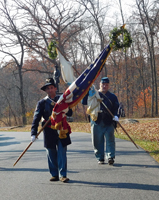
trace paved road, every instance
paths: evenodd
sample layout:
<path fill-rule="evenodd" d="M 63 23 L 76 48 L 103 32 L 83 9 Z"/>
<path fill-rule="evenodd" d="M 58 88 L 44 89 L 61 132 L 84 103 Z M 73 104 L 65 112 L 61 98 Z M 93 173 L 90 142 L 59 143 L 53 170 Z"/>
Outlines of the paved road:
<path fill-rule="evenodd" d="M 91 142 L 90 134 L 86 133 L 71 133 L 72 144 L 68 146 L 68 177 L 71 179 L 69 183 L 55 182 L 49 182 L 50 176 L 48 171 L 46 155 L 43 145 L 43 138 L 42 133 L 39 138 L 30 148 L 17 164 L 13 167 L 14 162 L 30 142 L 30 133 L 26 132 L 0 132 L 0 200 L 61 200 L 92 200 L 96 199 L 103 200 L 159 200 L 159 164 L 152 159 L 148 154 L 141 149 L 137 149 L 131 142 L 116 139 L 116 157 L 115 164 L 113 167 L 106 164 L 102 165 L 98 165 L 93 152 Z"/>

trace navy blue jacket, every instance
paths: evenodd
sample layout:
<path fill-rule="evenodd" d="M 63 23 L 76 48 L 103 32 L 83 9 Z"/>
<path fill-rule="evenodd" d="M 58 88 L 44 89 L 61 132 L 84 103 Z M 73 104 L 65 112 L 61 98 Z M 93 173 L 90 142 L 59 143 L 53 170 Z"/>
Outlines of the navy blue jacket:
<path fill-rule="evenodd" d="M 105 104 L 114 116 L 118 116 L 118 113 L 119 103 L 117 98 L 116 95 L 108 91 L 105 95 L 100 92 L 99 93 L 100 97 L 103 99 L 103 103 Z M 107 125 L 111 125 L 113 123 L 112 116 L 110 114 L 101 102 L 100 105 L 100 110 L 103 112 L 99 113 L 98 112 L 98 117 L 96 121 L 95 122 L 91 120 L 91 123 L 98 124 L 102 121 Z M 84 98 L 83 97 L 82 104 L 87 105 L 88 93 L 87 94 Z"/>
<path fill-rule="evenodd" d="M 48 120 L 52 113 L 52 111 L 54 107 L 55 106 L 51 104 L 51 102 L 50 98 L 45 97 L 44 99 L 40 100 L 37 104 L 34 114 L 31 131 L 31 135 L 37 135 L 39 123 L 42 117 L 43 117 L 42 127 L 44 125 L 47 120 Z M 45 127 L 43 131 L 44 135 L 44 147 L 49 148 L 56 148 L 57 143 L 59 139 L 59 138 L 57 130 L 55 130 L 48 127 L 51 125 L 51 122 L 50 122 L 47 127 Z M 72 109 L 69 109 L 67 116 L 71 116 L 72 114 Z M 53 100 L 55 102 L 57 102 L 60 96 L 56 96 Z M 68 145 L 67 142 L 71 139 L 69 138 L 68 138 L 69 140 L 66 141 L 66 145 L 64 146 Z M 64 141 L 66 139 L 60 139 Z M 69 137 L 69 135 L 67 136 Z"/>

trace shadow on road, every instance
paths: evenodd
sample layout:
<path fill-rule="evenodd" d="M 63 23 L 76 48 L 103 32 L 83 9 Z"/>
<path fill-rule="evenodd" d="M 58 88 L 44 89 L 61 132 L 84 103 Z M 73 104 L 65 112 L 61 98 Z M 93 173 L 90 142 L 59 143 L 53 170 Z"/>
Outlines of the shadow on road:
<path fill-rule="evenodd" d="M 0 137 L 0 141 L 5 140 L 15 139 L 15 137 Z"/>
<path fill-rule="evenodd" d="M 113 188 L 128 189 L 146 190 L 159 191 L 159 185 L 152 185 L 146 184 L 130 183 L 104 183 L 94 182 L 80 181 L 74 180 L 70 180 L 69 183 L 72 183 L 81 184 L 82 187 L 84 183 L 88 187 L 93 187 L 108 188 Z"/>
<path fill-rule="evenodd" d="M 130 167 L 135 167 L 148 168 L 159 168 L 159 166 L 157 165 L 146 165 L 132 164 L 122 164 L 116 163 L 112 166 L 115 167 L 125 167 L 123 166 Z"/>
<path fill-rule="evenodd" d="M 22 153 L 23 150 L 3 150 L 5 151 L 0 151 L 0 153 L 4 153 L 2 152 L 7 153 L 8 152 L 9 154 L 9 152 L 14 153 L 16 153 L 17 152 Z M 38 150 L 27 150 L 27 152 L 45 152 L 45 149 L 40 149 Z"/>
<path fill-rule="evenodd" d="M 30 168 L 13 168 L 15 167 L 11 168 L 6 168 L 2 167 L 4 168 L 0 167 L 0 171 L 27 171 L 40 172 L 48 172 L 48 169 L 44 169 Z"/>
<path fill-rule="evenodd" d="M 5 146 L 13 145 L 16 144 L 20 144 L 20 142 L 12 141 L 14 142 L 9 142 L 6 140 L 12 140 L 16 138 L 14 137 L 0 137 L 0 147 Z"/>
<path fill-rule="evenodd" d="M 20 144 L 20 142 L 7 142 L 3 143 L 0 143 L 0 147 L 3 146 L 7 146 L 16 144 Z"/>

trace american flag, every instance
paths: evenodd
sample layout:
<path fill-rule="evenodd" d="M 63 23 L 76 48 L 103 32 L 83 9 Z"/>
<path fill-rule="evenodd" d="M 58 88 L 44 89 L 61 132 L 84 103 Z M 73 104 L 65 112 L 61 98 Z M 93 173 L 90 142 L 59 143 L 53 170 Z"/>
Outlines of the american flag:
<path fill-rule="evenodd" d="M 105 47 L 98 57 L 90 66 L 86 68 L 82 74 L 72 83 L 60 97 L 55 106 L 53 109 L 51 121 L 52 125 L 52 128 L 54 128 L 60 131 L 59 137 L 62 138 L 67 138 L 66 133 L 71 132 L 71 129 L 68 123 L 67 124 L 66 115 L 64 115 L 68 112 L 68 108 L 72 108 L 76 105 L 77 105 L 79 101 L 81 101 L 87 93 L 92 85 L 99 75 L 112 49 L 112 48 L 109 43 L 109 45 Z"/>

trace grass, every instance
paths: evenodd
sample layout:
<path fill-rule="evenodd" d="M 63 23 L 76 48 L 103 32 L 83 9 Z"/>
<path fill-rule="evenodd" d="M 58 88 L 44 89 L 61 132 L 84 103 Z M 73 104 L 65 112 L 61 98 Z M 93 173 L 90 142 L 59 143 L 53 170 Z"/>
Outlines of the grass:
<path fill-rule="evenodd" d="M 148 119 L 150 120 L 140 120 L 140 122 L 135 124 L 122 124 L 122 121 L 121 123 L 124 128 L 136 144 L 146 151 L 147 152 L 159 163 L 159 120 L 152 120 Z M 70 123 L 69 123 L 71 127 L 72 132 L 83 132 L 90 133 L 90 123 L 74 122 Z M 6 128 L 0 129 L 0 131 L 30 131 L 31 127 L 31 125 L 28 125 L 24 127 L 18 127 Z M 121 128 L 117 128 L 117 134 L 115 131 L 115 137 L 118 138 L 126 140 L 129 140 L 128 136 L 125 134 Z"/>
<path fill-rule="evenodd" d="M 132 124 L 128 124 L 122 125 L 133 140 L 134 142 L 148 153 L 159 163 L 159 120 L 155 120 L 151 121 L 151 120 L 149 121 L 141 121 L 140 123 Z M 122 139 L 129 140 L 128 136 L 123 132 L 121 128 L 118 128 L 118 133 L 119 134 L 115 133 L 116 138 L 118 138 Z"/>

